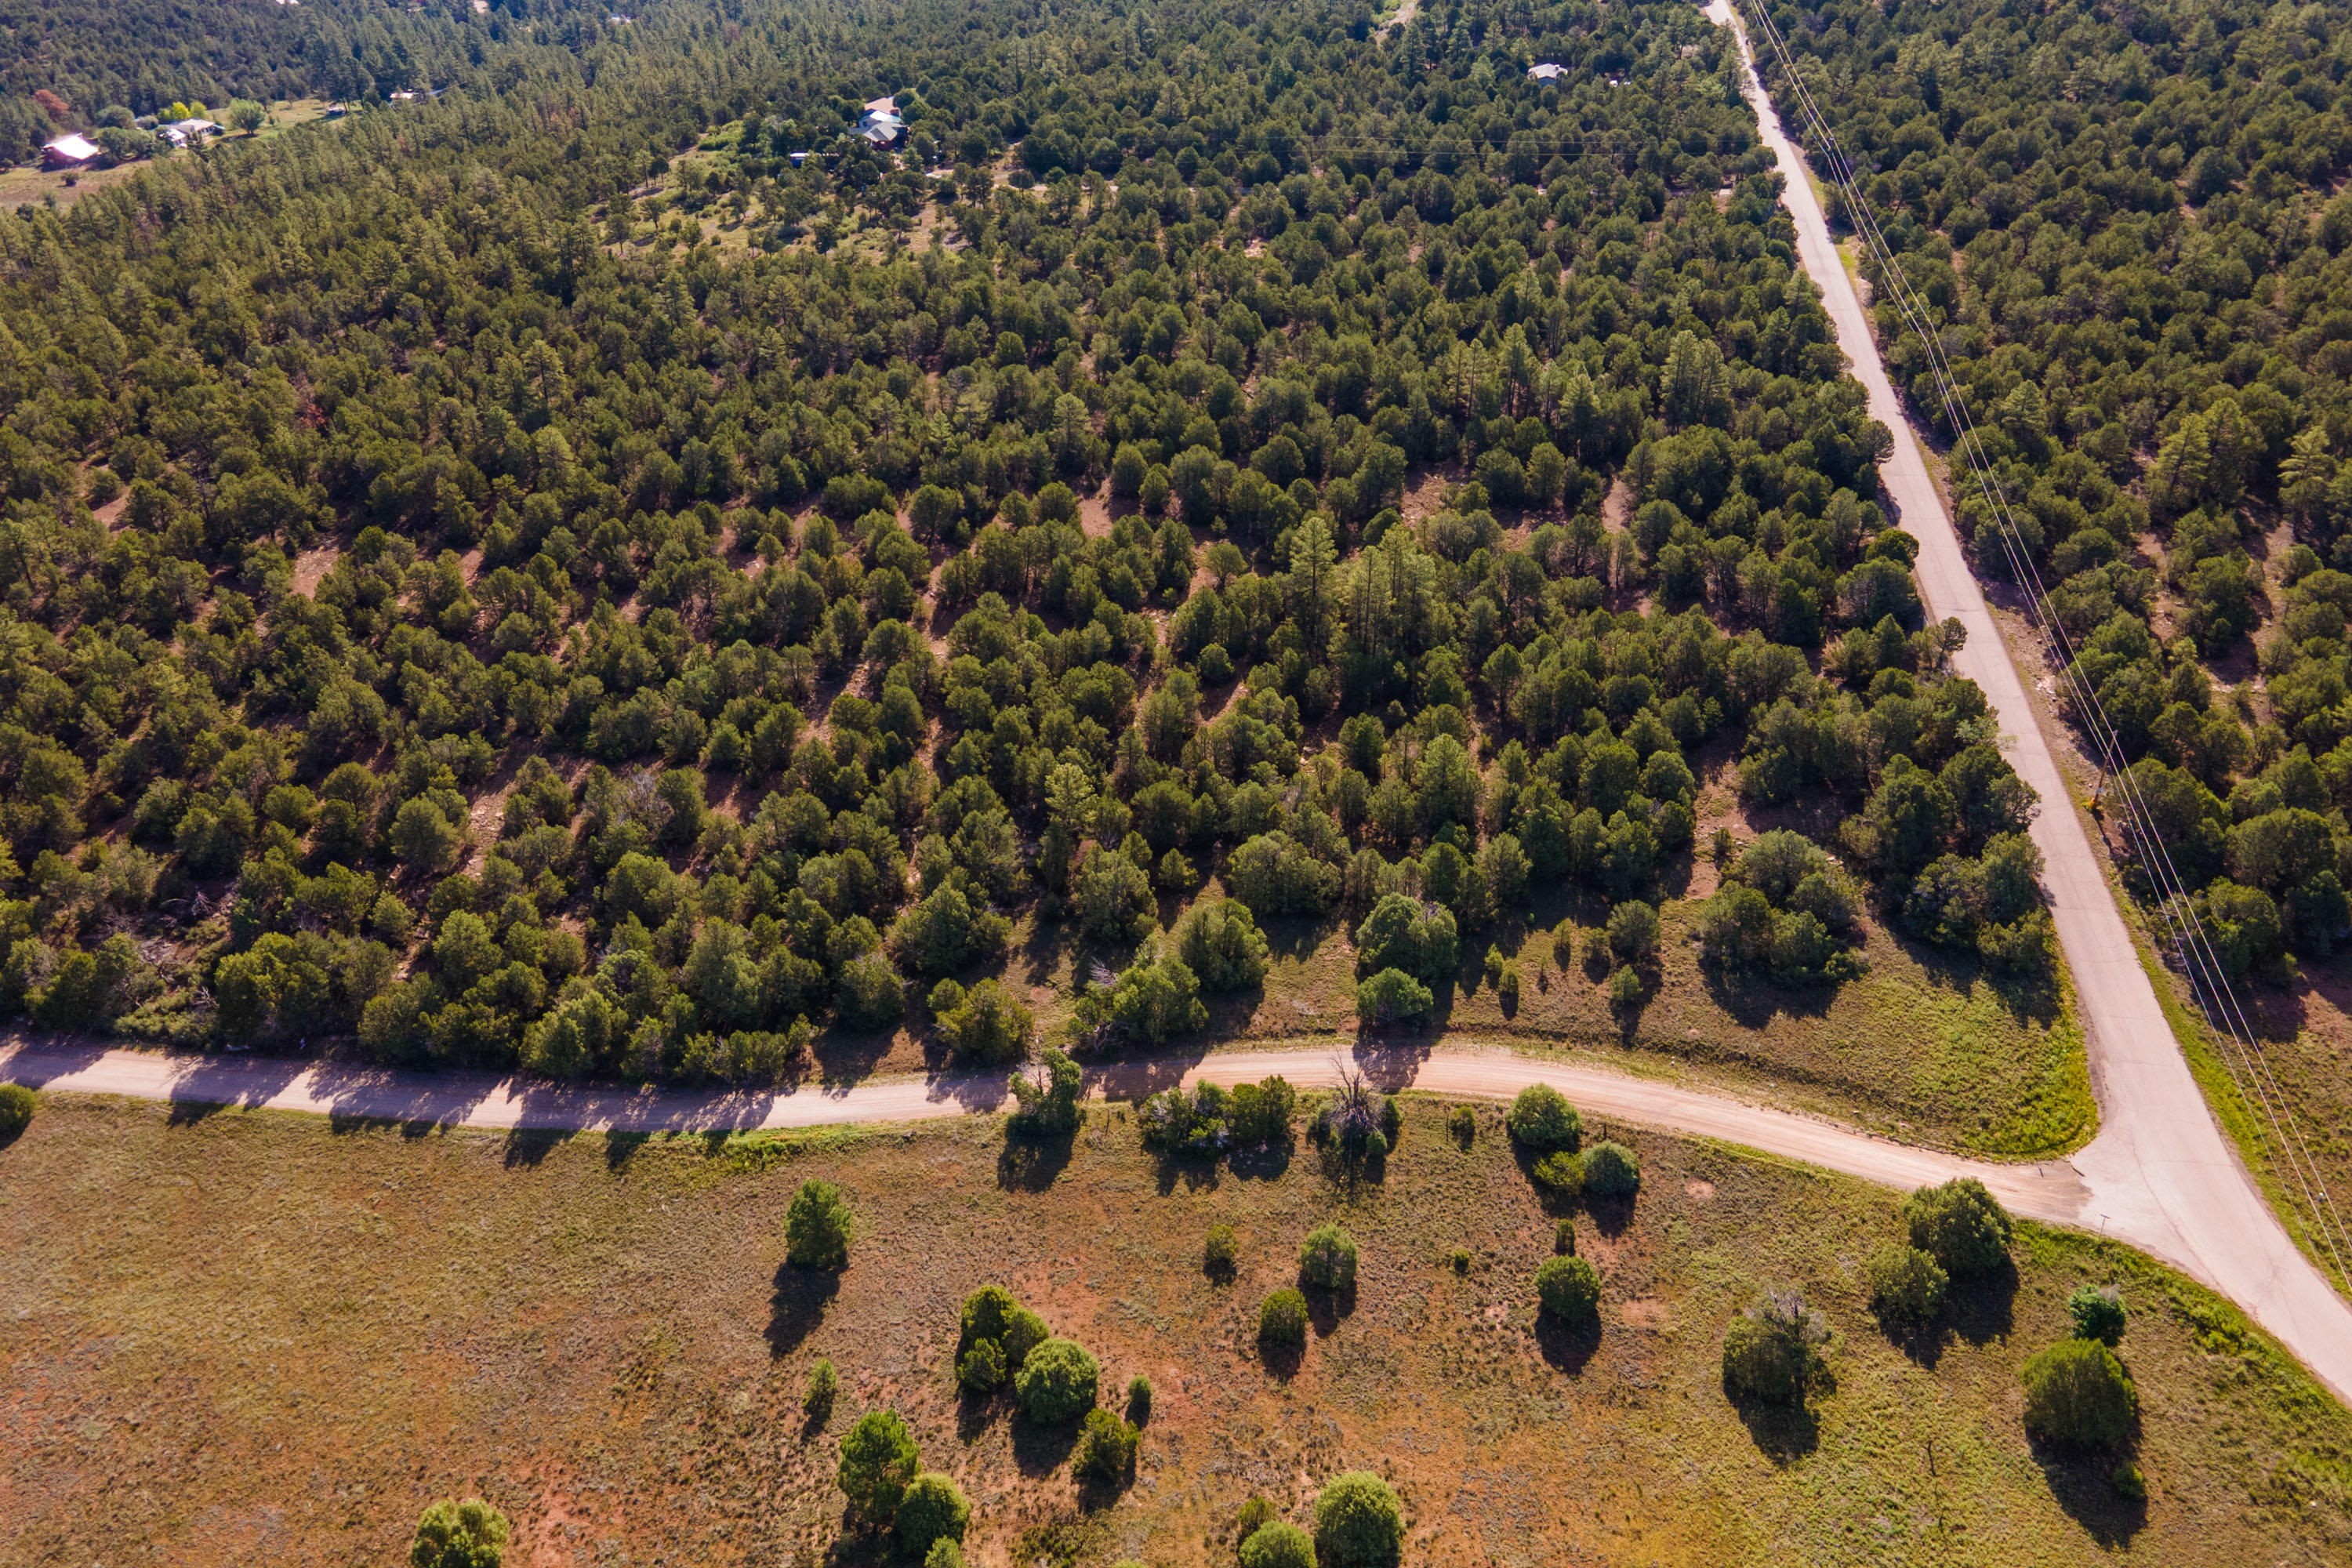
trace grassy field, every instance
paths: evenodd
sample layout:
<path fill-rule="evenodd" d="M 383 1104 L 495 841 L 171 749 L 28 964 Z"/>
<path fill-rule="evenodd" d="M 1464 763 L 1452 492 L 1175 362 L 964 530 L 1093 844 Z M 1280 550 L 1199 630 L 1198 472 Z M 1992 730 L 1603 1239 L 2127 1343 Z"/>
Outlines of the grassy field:
<path fill-rule="evenodd" d="M 975 1500 L 974 1560 L 995 1564 L 1229 1563 L 1233 1511 L 1255 1491 L 1295 1515 L 1330 1473 L 1359 1465 L 1385 1471 L 1407 1501 L 1414 1563 L 2336 1563 L 2352 1542 L 2352 1421 L 2229 1308 L 2116 1247 L 2024 1226 L 2014 1277 L 1969 1297 L 1931 1343 L 1891 1343 L 1863 1310 L 1859 1268 L 1895 1227 L 1895 1194 L 1688 1142 L 1609 1129 L 1641 1151 L 1645 1185 L 1628 1212 L 1576 1215 L 1580 1244 L 1607 1281 L 1599 1333 L 1560 1336 L 1533 1321 L 1528 1278 L 1553 1230 L 1486 1107 L 1465 1149 L 1436 1104 L 1411 1102 L 1401 1146 L 1376 1178 L 1326 1167 L 1313 1145 L 1239 1168 L 1154 1160 L 1120 1110 L 1097 1110 L 1066 1147 L 1007 1146 L 993 1119 L 772 1143 L 520 1139 L 55 1099 L 0 1163 L 1 1562 L 389 1563 L 432 1498 L 480 1491 L 515 1517 L 523 1563 L 818 1563 L 839 1558 L 834 1437 L 867 1407 L 892 1404 Z M 1101 1356 L 1108 1387 L 1145 1371 L 1158 1390 L 1134 1484 L 1115 1498 L 1074 1489 L 1063 1435 L 1025 1430 L 999 1407 L 959 1405 L 948 1372 L 960 1297 L 999 1279 Z M 2063 1331 L 2065 1293 L 2080 1282 L 2119 1283 L 2134 1312 L 2124 1352 L 2142 1391 L 2145 1505 L 2124 1502 L 2098 1463 L 2041 1448 L 2021 1431 L 2018 1365 Z M 1799 1285 L 1830 1318 L 1836 1385 L 1801 1420 L 1735 1408 L 1717 1373 L 1724 1323 L 1762 1287 Z M 1290 1278 L 1299 1237 L 1338 1216 L 1364 1245 L 1354 1301 L 1320 1318 L 1297 1366 L 1268 1367 L 1251 1342 L 1255 1301 Z M 780 1220 L 792 1187 L 811 1174 L 844 1184 L 864 1237 L 837 1285 L 781 1269 Z M 844 1385 L 829 1430 L 804 1424 L 797 1396 L 816 1355 L 839 1363 Z M 1241 1235 L 1240 1278 L 1213 1285 L 1197 1268 L 1203 1228 L 1219 1221 Z"/>

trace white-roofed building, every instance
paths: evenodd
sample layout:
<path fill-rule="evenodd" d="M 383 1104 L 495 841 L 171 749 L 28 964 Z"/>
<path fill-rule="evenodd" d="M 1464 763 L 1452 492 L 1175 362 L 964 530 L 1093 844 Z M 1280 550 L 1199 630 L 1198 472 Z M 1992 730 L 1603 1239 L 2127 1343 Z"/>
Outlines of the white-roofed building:
<path fill-rule="evenodd" d="M 44 144 L 42 151 L 44 166 L 52 169 L 77 167 L 100 156 L 103 151 L 99 145 L 78 134 L 68 133 Z"/>
<path fill-rule="evenodd" d="M 1529 79 L 1539 82 L 1553 83 L 1566 74 L 1566 68 L 1557 63 L 1544 62 L 1532 65 L 1526 73 Z"/>

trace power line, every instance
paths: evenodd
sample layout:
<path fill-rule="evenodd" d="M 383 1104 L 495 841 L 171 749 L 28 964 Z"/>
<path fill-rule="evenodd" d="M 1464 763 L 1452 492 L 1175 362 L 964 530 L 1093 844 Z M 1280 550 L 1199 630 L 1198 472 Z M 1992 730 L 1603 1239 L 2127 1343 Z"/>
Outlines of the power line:
<path fill-rule="evenodd" d="M 2259 1104 L 2340 1279 L 2352 1286 L 2339 1241 L 2348 1234 L 2293 1110 L 2263 1058 L 2249 1022 L 2191 900 L 2191 894 L 2128 767 L 2118 732 L 2078 669 L 2071 641 L 2048 608 L 2046 591 L 1998 479 L 1993 475 L 1925 302 L 1911 287 L 1858 184 L 1852 163 L 1800 74 L 1784 38 L 1759 0 L 1748 1 L 1775 55 L 1858 233 L 1877 260 L 1898 313 L 1923 342 L 1937 390 L 1961 453 L 1994 520 L 2000 545 L 2045 634 L 2063 657 L 2063 673 L 2104 775 L 2115 781 L 2132 840 L 2158 894 L 2174 950 L 2207 1023 L 2226 1044 L 2221 1058 L 2239 1095 Z"/>

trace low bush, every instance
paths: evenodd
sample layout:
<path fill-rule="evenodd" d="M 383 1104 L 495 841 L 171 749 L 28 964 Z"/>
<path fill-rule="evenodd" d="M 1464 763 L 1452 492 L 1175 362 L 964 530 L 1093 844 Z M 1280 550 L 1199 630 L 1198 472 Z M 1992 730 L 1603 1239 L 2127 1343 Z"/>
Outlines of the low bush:
<path fill-rule="evenodd" d="M 1931 1321 L 1941 1310 L 1949 1279 L 1931 1255 L 1917 1247 L 1894 1243 L 1883 1247 L 1872 1257 L 1864 1268 L 1871 1308 L 1883 1321 L 1916 1325 Z"/>
<path fill-rule="evenodd" d="M 1368 1470 L 1343 1473 L 1325 1487 L 1316 1501 L 1315 1543 L 1321 1561 L 1331 1568 L 1383 1568 L 1399 1561 L 1404 1533 L 1400 1500 L 1388 1484 Z"/>
<path fill-rule="evenodd" d="M 1051 1336 L 1042 1319 L 1025 1308 L 1004 1287 L 990 1284 L 971 1294 L 962 1304 L 955 1366 L 959 1384 L 965 1392 L 979 1395 L 992 1394 L 1021 1370 L 1031 1352 Z"/>
<path fill-rule="evenodd" d="M 958 1542 L 950 1538 L 941 1538 L 933 1542 L 922 1561 L 923 1568 L 965 1568 L 966 1560 Z"/>
<path fill-rule="evenodd" d="M 1033 1422 L 1051 1426 L 1072 1420 L 1097 1405 L 1100 1369 L 1095 1358 L 1074 1340 L 1051 1337 L 1028 1353 L 1014 1379 L 1016 1403 L 1023 1415 Z"/>
<path fill-rule="evenodd" d="M 838 1379 L 836 1369 L 831 1360 L 821 1358 L 812 1366 L 802 1405 L 803 1414 L 821 1421 L 829 1415 L 837 1394 Z"/>
<path fill-rule="evenodd" d="M 509 1534 L 509 1522 L 504 1514 L 478 1499 L 460 1502 L 454 1500 L 438 1500 L 425 1510 L 413 1538 L 408 1556 L 411 1568 L 499 1568 Z"/>
<path fill-rule="evenodd" d="M 1348 1231 L 1335 1224 L 1327 1224 L 1311 1232 L 1302 1245 L 1299 1258 L 1300 1277 L 1307 1284 L 1326 1290 L 1344 1290 L 1355 1283 L 1359 1256 L 1358 1244 Z"/>
<path fill-rule="evenodd" d="M 35 1090 L 19 1084 L 0 1084 L 0 1143 L 13 1140 L 26 1130 L 37 1109 L 38 1098 Z"/>
<path fill-rule="evenodd" d="M 1236 1510 L 1234 1534 L 1237 1548 L 1245 1544 L 1257 1531 L 1276 1521 L 1278 1516 L 1274 1505 L 1263 1497 L 1254 1494 Z"/>
<path fill-rule="evenodd" d="M 1584 1163 L 1581 1156 L 1567 1151 L 1555 1151 L 1538 1161 L 1533 1169 L 1534 1181 L 1562 1201 L 1572 1201 L 1582 1194 L 1585 1177 Z"/>
<path fill-rule="evenodd" d="M 1262 1305 L 1258 1323 L 1258 1339 L 1268 1346 L 1294 1348 L 1304 1344 L 1307 1322 L 1307 1302 L 1302 1293 L 1294 1288 L 1284 1288 L 1270 1294 Z"/>
<path fill-rule="evenodd" d="M 836 1270 L 845 1268 L 854 1228 L 853 1216 L 837 1186 L 813 1178 L 803 1183 L 793 1196 L 786 1219 L 786 1254 L 788 1264 L 798 1268 Z"/>
<path fill-rule="evenodd" d="M 1576 1253 L 1576 1232 L 1573 1218 L 1561 1217 L 1556 1225 L 1554 1239 L 1555 1255 L 1570 1256 Z"/>
<path fill-rule="evenodd" d="M 1356 1011 L 1360 1017 L 1376 1022 L 1393 1022 L 1418 1019 L 1426 1015 L 1435 1003 L 1431 988 L 1413 976 L 1392 967 L 1381 970 L 1356 986 Z"/>
<path fill-rule="evenodd" d="M 852 1517 L 861 1524 L 876 1529 L 887 1528 L 919 1468 L 919 1451 L 902 1419 L 894 1410 L 885 1409 L 867 1412 L 842 1439 L 835 1481 L 846 1498 Z"/>
<path fill-rule="evenodd" d="M 1519 1144 L 1534 1152 L 1575 1151 L 1580 1144 L 1580 1115 L 1554 1087 L 1538 1082 L 1519 1091 L 1506 1118 L 1509 1133 Z"/>
<path fill-rule="evenodd" d="M 1243 1542 L 1240 1553 L 1241 1568 L 1317 1568 L 1315 1540 L 1304 1531 L 1287 1522 L 1276 1521 L 1262 1525 Z"/>
<path fill-rule="evenodd" d="M 1138 1428 L 1107 1408 L 1098 1406 L 1087 1412 L 1074 1465 L 1075 1473 L 1086 1479 L 1105 1483 L 1116 1483 L 1130 1472 L 1140 1436 Z"/>
<path fill-rule="evenodd" d="M 2075 1339 L 2097 1341 L 2111 1348 L 2119 1344 L 2126 1330 L 2126 1313 L 2117 1288 L 2111 1286 L 2101 1288 L 2084 1286 L 2077 1289 L 2069 1296 L 2068 1308 Z"/>
<path fill-rule="evenodd" d="M 925 1472 L 917 1476 L 905 1490 L 895 1514 L 893 1529 L 903 1552 L 915 1555 L 927 1554 L 935 1542 L 944 1540 L 961 1542 L 968 1527 L 972 1507 L 952 1477 L 938 1472 Z"/>
<path fill-rule="evenodd" d="M 1202 1258 L 1203 1271 L 1213 1279 L 1230 1279 L 1234 1273 L 1237 1264 L 1237 1240 L 1232 1227 L 1223 1225 L 1210 1226 L 1204 1244 Z"/>
<path fill-rule="evenodd" d="M 1994 1269 L 2005 1258 L 2012 1232 L 2011 1220 L 1981 1183 L 1972 1178 L 1958 1178 L 1937 1187 L 1919 1189 L 1906 1199 L 1902 1211 L 1913 1246 L 1931 1255 L 1952 1278 L 1977 1275 Z"/>
<path fill-rule="evenodd" d="M 1475 1113 L 1471 1106 L 1455 1106 L 1449 1113 L 1448 1125 L 1450 1133 L 1464 1149 L 1469 1149 L 1475 1142 L 1477 1124 Z"/>
<path fill-rule="evenodd" d="M 1128 1419 L 1139 1426 L 1148 1423 L 1150 1415 L 1153 1394 L 1153 1387 L 1148 1376 L 1139 1373 L 1131 1379 L 1127 1391 Z"/>
<path fill-rule="evenodd" d="M 1601 1291 L 1601 1279 L 1591 1263 L 1582 1258 L 1570 1255 L 1547 1258 L 1536 1271 L 1535 1286 L 1541 1311 L 1565 1324 L 1583 1324 L 1596 1319 Z"/>
<path fill-rule="evenodd" d="M 978 1395 L 992 1394 L 1003 1386 L 1008 1374 L 1003 1346 L 999 1341 L 986 1340 L 975 1344 L 957 1357 L 956 1373 L 959 1386 L 965 1392 Z"/>
<path fill-rule="evenodd" d="M 1583 1174 L 1585 1190 L 1595 1194 L 1611 1197 L 1630 1196 L 1639 1189 L 1640 1178 L 1638 1157 L 1630 1149 L 1617 1142 L 1602 1141 L 1583 1152 Z"/>
<path fill-rule="evenodd" d="M 2026 1394 L 2024 1418 L 2027 1428 L 2047 1438 L 2080 1447 L 2115 1447 L 2127 1440 L 2137 1412 L 2137 1391 L 2114 1352 L 2095 1339 L 2071 1339 L 2039 1352 L 2026 1363 L 2021 1372 Z"/>
<path fill-rule="evenodd" d="M 1723 1379 L 1731 1390 L 1762 1401 L 1784 1405 L 1799 1404 L 1826 1369 L 1821 1352 L 1829 1331 L 1820 1314 L 1809 1308 L 1801 1293 L 1790 1291 L 1772 1291 L 1732 1322 L 1725 1342 L 1722 1363 Z"/>

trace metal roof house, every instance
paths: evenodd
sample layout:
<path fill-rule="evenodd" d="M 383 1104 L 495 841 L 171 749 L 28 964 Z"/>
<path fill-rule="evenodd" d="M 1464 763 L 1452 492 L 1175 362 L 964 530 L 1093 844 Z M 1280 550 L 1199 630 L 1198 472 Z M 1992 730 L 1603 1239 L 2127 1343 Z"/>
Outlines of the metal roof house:
<path fill-rule="evenodd" d="M 44 144 L 42 150 L 44 168 L 61 169 L 77 167 L 100 156 L 103 151 L 99 145 L 78 134 L 68 133 Z"/>
<path fill-rule="evenodd" d="M 1557 63 L 1544 62 L 1531 66 L 1526 74 L 1532 80 L 1548 83 L 1556 81 L 1566 74 L 1566 68 Z"/>

